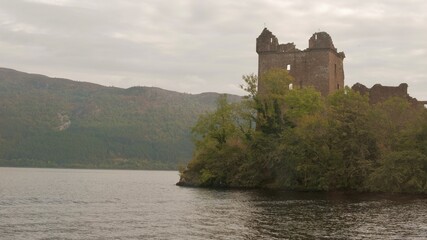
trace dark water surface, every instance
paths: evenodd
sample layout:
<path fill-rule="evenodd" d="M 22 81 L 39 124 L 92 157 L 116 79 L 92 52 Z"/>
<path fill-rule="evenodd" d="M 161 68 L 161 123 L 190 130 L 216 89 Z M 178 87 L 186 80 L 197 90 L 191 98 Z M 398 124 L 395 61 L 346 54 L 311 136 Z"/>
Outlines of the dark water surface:
<path fill-rule="evenodd" d="M 427 198 L 419 196 L 348 194 L 302 193 L 256 191 L 195 189 L 178 187 L 174 185 L 178 180 L 178 172 L 165 171 L 78 170 L 60 169 L 32 169 L 0 168 L 0 239 L 320 239 L 324 238 L 339 239 L 427 239 Z"/>

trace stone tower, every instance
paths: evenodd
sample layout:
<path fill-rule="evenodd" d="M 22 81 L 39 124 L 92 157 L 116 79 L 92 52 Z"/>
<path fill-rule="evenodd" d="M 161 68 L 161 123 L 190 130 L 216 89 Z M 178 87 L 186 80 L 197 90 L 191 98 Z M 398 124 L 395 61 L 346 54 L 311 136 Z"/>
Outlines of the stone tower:
<path fill-rule="evenodd" d="M 337 51 L 329 34 L 325 32 L 318 32 L 313 34 L 309 41 L 309 47 L 303 51 L 296 48 L 294 43 L 279 44 L 278 39 L 265 27 L 256 41 L 256 50 L 259 56 L 258 63 L 258 77 L 259 75 L 258 92 L 263 93 L 264 89 L 262 79 L 263 73 L 273 68 L 280 68 L 288 70 L 290 74 L 295 80 L 294 87 L 313 86 L 325 96 L 339 89 L 344 87 L 344 79 L 343 60 L 346 54 Z"/>

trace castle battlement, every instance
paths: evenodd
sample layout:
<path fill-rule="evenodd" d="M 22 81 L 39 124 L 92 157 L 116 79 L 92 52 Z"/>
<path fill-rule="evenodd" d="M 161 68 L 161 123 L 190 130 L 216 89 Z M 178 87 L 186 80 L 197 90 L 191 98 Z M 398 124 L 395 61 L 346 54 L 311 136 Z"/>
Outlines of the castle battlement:
<path fill-rule="evenodd" d="M 264 91 L 262 80 L 263 73 L 273 68 L 279 68 L 288 70 L 291 76 L 295 79 L 294 86 L 313 86 L 325 96 L 339 89 L 344 87 L 344 79 L 343 60 L 346 54 L 337 51 L 329 34 L 325 32 L 317 32 L 313 34 L 309 40 L 309 46 L 304 50 L 297 49 L 293 42 L 284 44 L 280 44 L 276 36 L 265 27 L 261 34 L 256 40 L 256 51 L 259 55 L 258 68 L 259 83 L 258 88 L 261 93 Z"/>

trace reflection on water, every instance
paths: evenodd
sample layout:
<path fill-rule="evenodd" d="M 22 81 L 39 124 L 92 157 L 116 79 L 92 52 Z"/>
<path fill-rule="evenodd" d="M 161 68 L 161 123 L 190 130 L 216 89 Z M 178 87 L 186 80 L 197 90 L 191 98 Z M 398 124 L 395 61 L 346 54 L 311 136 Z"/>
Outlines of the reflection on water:
<path fill-rule="evenodd" d="M 79 170 L 55 169 L 30 169 L 0 168 L 0 239 L 170 239 L 317 239 L 321 238 L 342 239 L 427 239 L 427 198 L 423 196 L 385 195 L 365 194 L 275 192 L 271 191 L 213 190 L 178 187 L 174 185 L 178 178 L 177 172 L 147 171 Z"/>

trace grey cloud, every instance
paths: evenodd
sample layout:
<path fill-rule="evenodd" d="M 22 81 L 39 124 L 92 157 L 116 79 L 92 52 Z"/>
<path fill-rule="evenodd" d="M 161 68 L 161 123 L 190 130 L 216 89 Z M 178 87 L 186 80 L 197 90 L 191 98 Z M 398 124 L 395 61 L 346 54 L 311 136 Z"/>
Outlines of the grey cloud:
<path fill-rule="evenodd" d="M 56 76 L 61 76 L 108 85 L 127 87 L 138 85 L 156 86 L 168 89 L 186 92 L 218 91 L 243 94 L 238 88 L 241 81 L 241 75 L 257 72 L 257 56 L 255 52 L 255 41 L 265 24 L 283 42 L 295 42 L 298 48 L 306 49 L 310 35 L 319 29 L 330 33 L 337 48 L 346 53 L 345 67 L 347 85 L 359 82 L 371 86 L 378 81 L 384 85 L 395 85 L 405 81 L 409 83 L 411 94 L 419 98 L 427 98 L 427 75 L 425 69 L 427 62 L 426 1 L 377 0 L 373 1 L 290 1 L 258 0 L 238 1 L 217 0 L 213 1 L 181 0 L 172 1 L 160 0 L 101 0 L 75 1 L 71 0 L 55 1 L 14 1 L 0 0 L 0 58 L 2 66 L 16 68 Z"/>

